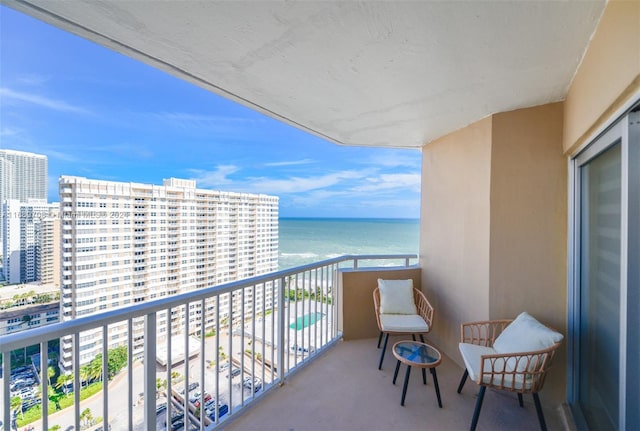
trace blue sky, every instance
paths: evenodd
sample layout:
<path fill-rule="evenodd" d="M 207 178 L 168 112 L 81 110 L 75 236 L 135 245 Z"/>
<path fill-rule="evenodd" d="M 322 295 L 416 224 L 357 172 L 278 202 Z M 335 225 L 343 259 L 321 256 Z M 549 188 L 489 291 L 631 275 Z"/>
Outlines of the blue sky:
<path fill-rule="evenodd" d="M 285 217 L 366 217 L 419 218 L 420 151 L 338 146 L 289 126 L 124 56 L 38 21 L 0 5 L 0 147 L 46 154 L 49 162 L 49 201 L 57 201 L 57 180 L 60 175 L 74 175 L 98 179 L 161 184 L 163 178 L 173 177 L 195 179 L 199 188 L 268 194 L 280 196 L 280 216 Z"/>

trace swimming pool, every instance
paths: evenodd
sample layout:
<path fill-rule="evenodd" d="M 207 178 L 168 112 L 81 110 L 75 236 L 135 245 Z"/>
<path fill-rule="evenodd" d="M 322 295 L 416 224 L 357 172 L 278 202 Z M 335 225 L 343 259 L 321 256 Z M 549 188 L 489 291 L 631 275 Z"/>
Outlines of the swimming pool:
<path fill-rule="evenodd" d="M 314 324 L 318 321 L 324 317 L 324 313 L 316 312 L 317 313 L 305 314 L 304 316 L 298 317 L 294 323 L 290 324 L 290 328 L 293 329 L 300 330 Z"/>

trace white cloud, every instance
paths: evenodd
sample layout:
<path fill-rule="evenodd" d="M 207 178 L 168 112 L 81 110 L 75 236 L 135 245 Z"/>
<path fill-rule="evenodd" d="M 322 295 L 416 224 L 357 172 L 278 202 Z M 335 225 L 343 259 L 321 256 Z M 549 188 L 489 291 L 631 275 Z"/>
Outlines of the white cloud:
<path fill-rule="evenodd" d="M 367 170 L 346 170 L 319 176 L 301 177 L 293 177 L 281 179 L 271 179 L 263 177 L 249 179 L 251 190 L 259 190 L 260 193 L 275 194 L 281 194 L 302 193 L 314 190 L 323 189 L 341 184 L 346 181 L 366 178 L 368 174 Z"/>
<path fill-rule="evenodd" d="M 232 174 L 239 171 L 239 167 L 232 165 L 218 165 L 214 171 L 208 171 L 192 169 L 190 172 L 195 175 L 192 179 L 196 180 L 198 187 L 211 187 L 215 188 L 221 185 L 231 184 L 233 181 L 227 177 Z"/>
<path fill-rule="evenodd" d="M 16 128 L 6 127 L 2 127 L 0 130 L 0 136 L 7 137 L 20 135 L 22 132 L 22 130 Z"/>
<path fill-rule="evenodd" d="M 364 193 L 375 192 L 384 190 L 401 189 L 410 189 L 419 193 L 421 182 L 421 177 L 420 173 L 395 173 L 393 174 L 381 174 L 380 176 L 373 178 L 368 178 L 364 184 L 352 188 L 353 192 Z"/>
<path fill-rule="evenodd" d="M 421 160 L 421 155 L 419 151 L 406 149 L 408 150 L 386 151 L 381 151 L 373 153 L 364 163 L 380 167 L 388 168 L 399 167 L 407 167 L 416 168 L 420 166 Z"/>
<path fill-rule="evenodd" d="M 86 114 L 90 112 L 81 107 L 73 105 L 61 100 L 51 99 L 40 95 L 20 92 L 17 92 L 7 88 L 0 88 L 0 96 L 6 99 L 19 101 L 28 103 L 53 110 L 65 112 L 72 112 Z"/>
<path fill-rule="evenodd" d="M 33 86 L 40 86 L 46 82 L 50 80 L 50 77 L 48 76 L 36 74 L 25 74 L 21 76 L 16 80 L 22 84 Z"/>
<path fill-rule="evenodd" d="M 229 130 L 236 130 L 241 127 L 249 127 L 261 124 L 263 121 L 259 119 L 246 117 L 218 115 L 208 115 L 180 112 L 158 112 L 160 113 L 141 114 L 157 119 L 161 120 L 164 124 L 173 126 L 178 128 L 190 130 L 195 128 L 200 129 L 213 130 L 219 132 Z"/>
<path fill-rule="evenodd" d="M 272 167 L 291 166 L 305 165 L 308 164 L 316 163 L 316 161 L 312 159 L 306 159 L 287 161 L 275 162 L 265 163 L 264 166 Z"/>

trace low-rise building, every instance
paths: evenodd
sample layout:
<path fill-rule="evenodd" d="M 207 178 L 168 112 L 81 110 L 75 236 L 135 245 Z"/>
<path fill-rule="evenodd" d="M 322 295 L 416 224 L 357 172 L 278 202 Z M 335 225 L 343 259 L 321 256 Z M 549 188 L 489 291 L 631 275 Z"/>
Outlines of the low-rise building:
<path fill-rule="evenodd" d="M 26 284 L 11 285 L 0 287 L 0 336 L 59 322 L 60 298 L 59 287 L 53 284 L 30 283 Z"/>

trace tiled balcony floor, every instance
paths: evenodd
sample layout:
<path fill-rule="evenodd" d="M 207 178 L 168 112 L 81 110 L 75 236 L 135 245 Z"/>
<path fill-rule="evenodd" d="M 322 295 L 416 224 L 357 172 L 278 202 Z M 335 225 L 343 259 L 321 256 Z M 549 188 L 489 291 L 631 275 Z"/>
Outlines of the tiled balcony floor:
<path fill-rule="evenodd" d="M 396 362 L 388 347 L 382 371 L 376 370 L 380 351 L 376 347 L 377 339 L 363 340 L 341 342 L 299 372 L 290 377 L 285 385 L 269 393 L 237 419 L 226 426 L 226 430 L 242 431 L 261 430 L 301 431 L 310 430 L 342 430 L 346 431 L 367 430 L 468 430 L 476 401 L 478 386 L 469 379 L 460 395 L 456 391 L 463 370 L 448 357 L 436 368 L 444 408 L 438 408 L 432 377 L 427 371 L 427 386 L 423 385 L 419 369 L 412 369 L 404 408 L 400 404 L 405 367 L 401 367 L 396 385 L 391 384 Z M 533 401 L 530 395 L 524 397 L 524 408 L 519 407 L 516 395 L 499 391 L 487 390 L 477 430 L 540 430 Z M 546 408 L 544 412 L 548 430 L 567 430 L 561 411 Z M 402 338 L 390 337 L 389 346 Z M 544 405 L 545 399 L 543 390 L 541 398 Z"/>

